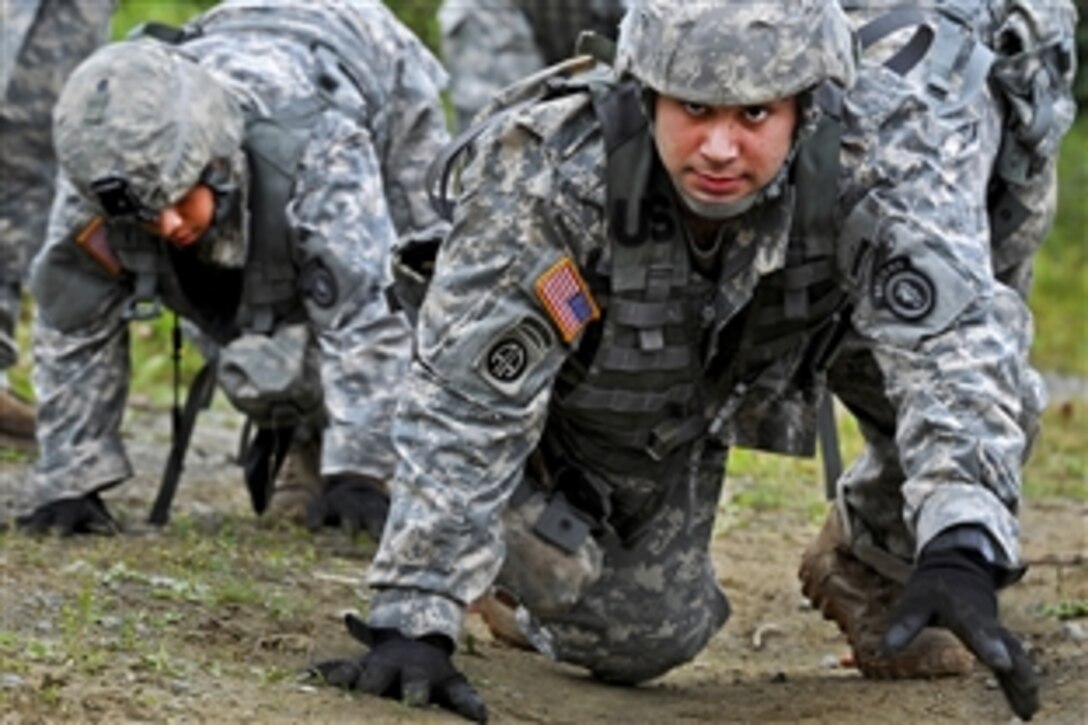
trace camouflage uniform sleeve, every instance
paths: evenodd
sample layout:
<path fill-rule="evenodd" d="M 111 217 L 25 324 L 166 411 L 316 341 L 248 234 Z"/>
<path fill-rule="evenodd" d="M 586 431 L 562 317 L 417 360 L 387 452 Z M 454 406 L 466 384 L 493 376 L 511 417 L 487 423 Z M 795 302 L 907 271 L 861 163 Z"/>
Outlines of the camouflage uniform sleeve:
<path fill-rule="evenodd" d="M 320 353 L 320 368 L 327 424 L 323 434 L 321 473 L 356 472 L 384 479 L 392 474 L 395 459 L 388 434 L 398 387 L 408 363 L 411 342 L 409 326 L 403 314 L 390 311 L 384 292 L 391 282 L 390 253 L 397 239 L 383 187 L 380 163 L 370 133 L 334 109 L 321 117 L 302 158 L 295 191 L 286 213 L 298 237 L 298 252 L 307 313 Z"/>
<path fill-rule="evenodd" d="M 858 331 L 868 340 L 884 378 L 885 392 L 896 411 L 895 440 L 903 473 L 904 520 L 915 536 L 916 553 L 942 532 L 963 524 L 985 529 L 997 544 L 997 564 L 1014 567 L 1019 559 L 1017 512 L 1021 485 L 1021 469 L 1043 400 L 1042 383 L 1027 361 L 1032 332 L 1032 318 L 1023 298 L 992 275 L 984 182 L 993 151 L 982 146 L 989 135 L 978 128 L 979 120 L 962 116 L 941 117 L 911 103 L 891 112 L 874 103 L 866 115 L 873 141 L 868 156 L 855 170 L 858 178 L 869 181 L 870 189 L 847 220 L 844 264 L 854 264 L 858 250 L 863 260 L 853 320 Z M 865 105 L 863 88 L 856 105 Z"/>
<path fill-rule="evenodd" d="M 388 121 L 383 135 L 387 137 L 381 150 L 382 170 L 390 211 L 399 236 L 430 234 L 430 238 L 441 238 L 448 227 L 431 207 L 424 183 L 428 166 L 449 139 L 440 93 L 447 83 L 446 72 L 426 48 L 414 36 L 401 39 L 402 47 L 396 54 L 396 74 L 383 115 Z"/>
<path fill-rule="evenodd" d="M 443 59 L 451 75 L 450 93 L 458 128 L 466 128 L 476 113 L 481 110 L 496 93 L 512 83 L 540 69 L 545 65 L 543 56 L 536 44 L 532 28 L 524 13 L 511 0 L 498 0 L 485 3 L 445 0 L 438 12 Z"/>
<path fill-rule="evenodd" d="M 526 459 L 540 437 L 554 380 L 570 349 L 562 342 L 534 292 L 534 281 L 570 253 L 561 239 L 581 239 L 585 230 L 577 231 L 557 219 L 558 189 L 552 163 L 528 132 L 516 127 L 483 149 L 468 169 L 452 232 L 444 242 L 419 320 L 416 356 L 394 424 L 394 440 L 400 460 L 391 489 L 392 505 L 381 546 L 368 574 L 369 585 L 378 590 L 371 603 L 370 619 L 373 626 L 397 628 L 410 637 L 439 632 L 457 640 L 465 606 L 483 593 L 498 573 L 504 552 L 500 512 L 520 480 Z"/>
<path fill-rule="evenodd" d="M 109 277 L 72 239 L 93 218 L 65 179 L 61 179 L 45 246 L 33 265 L 30 287 L 38 305 L 33 337 L 34 368 L 33 382 L 38 402 L 38 439 L 40 455 L 35 467 L 33 501 L 35 506 L 57 498 L 84 494 L 133 475 L 131 466 L 126 456 L 120 434 L 130 375 L 127 323 L 121 319 L 121 310 L 127 294 L 122 284 Z"/>

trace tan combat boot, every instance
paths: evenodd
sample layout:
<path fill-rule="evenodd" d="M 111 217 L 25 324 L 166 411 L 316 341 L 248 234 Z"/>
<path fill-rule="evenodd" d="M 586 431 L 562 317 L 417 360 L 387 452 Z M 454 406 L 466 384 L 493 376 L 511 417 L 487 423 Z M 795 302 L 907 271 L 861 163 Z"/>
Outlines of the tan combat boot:
<path fill-rule="evenodd" d="M 852 648 L 854 665 L 867 677 L 877 679 L 927 678 L 963 675 L 973 669 L 974 657 L 952 633 L 944 629 L 930 627 L 923 630 L 908 647 L 891 658 L 879 655 L 880 645 L 903 586 L 882 576 L 854 556 L 847 545 L 838 511 L 833 507 L 823 528 L 815 540 L 804 552 L 799 573 L 803 593 L 824 617 L 835 622 L 846 636 Z"/>
<path fill-rule="evenodd" d="M 282 467 L 276 479 L 273 495 L 267 510 L 262 516 L 262 520 L 272 523 L 286 521 L 305 526 L 308 507 L 322 492 L 322 480 L 320 474 L 320 438 L 293 442 L 286 456 Z"/>
<path fill-rule="evenodd" d="M 33 408 L 7 389 L 0 389 L 0 448 L 11 447 L 32 452 L 36 447 L 35 435 L 36 425 L 36 416 Z"/>
<path fill-rule="evenodd" d="M 494 589 L 472 603 L 469 608 L 469 612 L 479 614 L 495 639 L 515 648 L 534 652 L 534 648 L 522 632 L 516 621 L 517 602 L 511 595 L 501 590 Z"/>

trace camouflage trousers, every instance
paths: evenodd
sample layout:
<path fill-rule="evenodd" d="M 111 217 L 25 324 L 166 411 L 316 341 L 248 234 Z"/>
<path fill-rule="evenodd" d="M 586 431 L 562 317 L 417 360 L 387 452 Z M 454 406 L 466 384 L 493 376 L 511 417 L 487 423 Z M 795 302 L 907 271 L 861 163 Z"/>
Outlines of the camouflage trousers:
<path fill-rule="evenodd" d="M 506 562 L 496 582 L 519 598 L 523 608 L 518 615 L 521 627 L 533 645 L 554 659 L 585 667 L 598 679 L 621 684 L 634 684 L 651 679 L 693 659 L 728 619 L 731 609 L 718 583 L 708 549 L 724 480 L 725 449 L 701 443 L 657 510 L 635 539 L 625 542 L 613 533 L 605 533 L 592 539 L 599 565 L 568 607 L 553 607 L 556 589 L 568 588 L 573 578 L 562 566 L 551 567 L 532 554 L 532 547 L 511 546 L 509 527 Z M 548 602 L 533 601 L 533 592 L 547 592 Z M 525 586 L 525 577 L 538 578 Z"/>
<path fill-rule="evenodd" d="M 29 264 L 44 240 L 57 166 L 52 148 L 51 112 L 64 81 L 78 63 L 106 40 L 113 7 L 111 0 L 40 0 L 3 3 L 3 38 L 2 98 L 0 102 L 0 268 L 0 371 L 16 363 L 17 353 L 14 335 L 20 309 L 20 295 Z"/>

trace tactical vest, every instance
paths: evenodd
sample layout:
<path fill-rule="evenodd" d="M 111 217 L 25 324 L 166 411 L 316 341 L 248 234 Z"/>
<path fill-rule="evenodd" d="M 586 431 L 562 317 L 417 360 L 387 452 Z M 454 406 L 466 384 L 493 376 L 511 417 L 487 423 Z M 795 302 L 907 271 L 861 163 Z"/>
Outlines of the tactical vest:
<path fill-rule="evenodd" d="M 611 262 L 607 269 L 586 270 L 588 281 L 604 312 L 599 328 L 591 331 L 576 353 L 577 363 L 565 366 L 556 383 L 545 445 L 603 474 L 655 477 L 670 458 L 707 433 L 725 434 L 725 442 L 787 453 L 811 453 L 813 420 L 846 296 L 834 276 L 833 242 L 835 231 L 826 190 L 813 185 L 837 174 L 838 120 L 832 114 L 798 152 L 789 200 L 773 208 L 789 215 L 790 240 L 784 268 L 758 282 L 751 300 L 729 298 L 724 286 L 733 276 L 749 273 L 757 245 L 722 249 L 721 270 L 713 281 L 693 269 L 691 251 L 670 179 L 657 162 L 637 86 L 627 83 L 591 87 L 606 149 Z M 746 432 L 739 426 L 723 424 L 743 404 L 746 390 L 774 363 L 799 347 L 806 347 L 793 378 L 774 384 L 781 395 L 798 397 L 809 412 L 790 428 L 796 414 Z M 710 431 L 716 417 L 723 419 Z"/>

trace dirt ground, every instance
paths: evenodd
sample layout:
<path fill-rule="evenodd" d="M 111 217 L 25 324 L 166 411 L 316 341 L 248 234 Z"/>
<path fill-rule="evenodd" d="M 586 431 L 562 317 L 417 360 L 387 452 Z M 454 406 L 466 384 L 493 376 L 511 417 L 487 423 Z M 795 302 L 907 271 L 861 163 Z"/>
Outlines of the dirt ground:
<path fill-rule="evenodd" d="M 36 540 L 11 532 L 0 535 L 0 723 L 73 722 L 457 722 L 456 717 L 313 686 L 297 676 L 307 662 L 357 651 L 338 620 L 345 607 L 365 608 L 365 592 L 358 583 L 372 545 L 347 542 L 338 531 L 314 537 L 292 525 L 259 523 L 250 513 L 233 457 L 238 420 L 216 410 L 199 427 L 171 524 L 159 532 L 141 523 L 153 498 L 168 439 L 165 413 L 134 410 L 125 424 L 138 477 L 106 498 L 127 528 L 122 537 Z M 795 575 L 800 552 L 819 526 L 811 515 L 790 507 L 747 513 L 714 541 L 719 577 L 733 604 L 734 617 L 695 661 L 650 684 L 634 689 L 598 685 L 579 670 L 495 643 L 477 620 L 457 661 L 487 701 L 493 722 L 566 723 L 763 722 L 848 723 L 952 723 L 1007 722 L 1014 720 L 993 680 L 980 666 L 969 678 L 923 682 L 873 682 L 840 663 L 849 648 L 834 626 L 804 604 Z M 1043 707 L 1036 722 L 1081 724 L 1088 719 L 1088 623 L 1082 610 L 1060 612 L 1063 606 L 1088 602 L 1088 505 L 1074 499 L 1050 497 L 1028 501 L 1022 514 L 1026 558 L 1033 563 L 1024 581 L 1004 594 L 1001 603 L 1006 623 L 1023 635 L 1041 670 Z M 0 482 L 9 499 L 25 478 L 27 460 L 0 458 Z"/>

